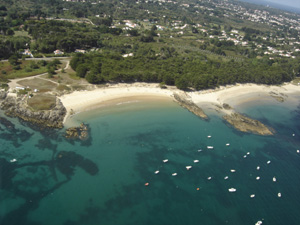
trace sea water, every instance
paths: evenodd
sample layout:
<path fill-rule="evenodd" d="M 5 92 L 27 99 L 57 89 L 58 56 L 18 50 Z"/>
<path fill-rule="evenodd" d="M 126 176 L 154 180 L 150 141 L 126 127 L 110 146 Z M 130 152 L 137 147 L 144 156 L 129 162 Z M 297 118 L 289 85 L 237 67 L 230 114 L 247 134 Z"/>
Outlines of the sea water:
<path fill-rule="evenodd" d="M 83 122 L 89 125 L 90 137 L 87 141 L 66 140 L 63 135 L 63 130 L 41 130 L 11 118 L 6 118 L 11 124 L 1 122 L 0 127 L 0 225 L 125 225 L 130 224 L 165 225 L 234 224 L 253 225 L 258 221 L 271 225 L 300 224 L 299 210 L 300 206 L 300 154 L 296 153 L 300 146 L 300 113 L 297 101 L 281 103 L 274 101 L 244 103 L 236 107 L 238 111 L 261 121 L 276 130 L 275 136 L 261 136 L 239 132 L 224 122 L 220 114 L 210 111 L 209 121 L 204 121 L 171 101 L 140 100 L 123 102 L 76 115 L 68 123 L 77 125 Z M 229 188 L 235 188 L 237 192 L 228 192 Z M 189 171 L 185 166 L 193 166 Z M 255 193 L 254 199 L 249 197 Z M 153 173 L 159 169 L 159 174 Z M 213 145 L 213 149 L 206 148 Z M 167 164 L 162 161 L 168 159 Z M 11 162 L 12 158 L 18 161 Z"/>

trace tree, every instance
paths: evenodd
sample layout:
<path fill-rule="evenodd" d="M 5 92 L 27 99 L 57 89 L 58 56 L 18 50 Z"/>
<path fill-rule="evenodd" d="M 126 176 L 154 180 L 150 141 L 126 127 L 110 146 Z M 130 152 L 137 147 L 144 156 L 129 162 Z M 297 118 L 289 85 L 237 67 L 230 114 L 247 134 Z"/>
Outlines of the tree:
<path fill-rule="evenodd" d="M 198 29 L 197 29 L 194 27 L 192 27 L 192 33 L 196 33 L 195 34 L 199 33 Z"/>
<path fill-rule="evenodd" d="M 10 36 L 14 35 L 14 31 L 12 29 L 8 29 L 7 31 L 7 35 L 11 35 Z"/>
<path fill-rule="evenodd" d="M 11 58 L 10 56 L 8 60 L 9 62 L 12 66 L 16 66 L 18 63 L 18 59 L 17 55 L 12 55 Z"/>
<path fill-rule="evenodd" d="M 51 78 L 52 78 L 55 73 L 55 68 L 51 66 L 49 66 L 47 70 L 48 74 L 48 77 Z"/>
<path fill-rule="evenodd" d="M 145 35 L 143 35 L 140 40 L 143 42 L 153 42 L 154 40 L 153 36 L 151 35 L 143 36 Z"/>
<path fill-rule="evenodd" d="M 175 80 L 175 84 L 178 89 L 185 90 L 188 88 L 188 82 L 186 78 L 184 77 L 179 77 L 181 78 L 178 78 Z"/>
<path fill-rule="evenodd" d="M 134 29 L 129 30 L 127 31 L 129 35 L 134 36 L 138 36 L 139 35 L 138 30 Z"/>
<path fill-rule="evenodd" d="M 82 78 L 83 78 L 85 77 L 88 70 L 88 66 L 85 64 L 81 64 L 77 66 L 76 71 L 76 75 Z"/>

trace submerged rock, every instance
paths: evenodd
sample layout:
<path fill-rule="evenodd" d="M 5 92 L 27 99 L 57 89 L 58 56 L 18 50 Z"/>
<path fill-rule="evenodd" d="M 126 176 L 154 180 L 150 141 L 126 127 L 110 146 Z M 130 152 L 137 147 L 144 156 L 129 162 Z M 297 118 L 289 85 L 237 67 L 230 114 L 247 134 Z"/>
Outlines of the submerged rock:
<path fill-rule="evenodd" d="M 270 94 L 269 95 L 279 102 L 284 102 L 285 101 L 285 97 L 288 97 L 282 93 L 277 93 L 272 91 L 268 93 Z"/>
<path fill-rule="evenodd" d="M 275 133 L 265 125 L 264 124 L 257 120 L 255 120 L 245 116 L 238 113 L 231 113 L 233 114 L 223 116 L 224 119 L 235 128 L 240 131 L 245 132 L 257 134 L 262 135 L 272 135 Z"/>
<path fill-rule="evenodd" d="M 69 177 L 73 175 L 75 170 L 75 167 L 78 166 L 82 168 L 84 170 L 91 175 L 96 175 L 99 171 L 97 164 L 96 164 L 90 160 L 85 158 L 82 156 L 74 152 L 60 151 L 56 156 L 55 160 L 57 168 L 61 171 L 60 172 L 64 174 Z"/>
<path fill-rule="evenodd" d="M 71 127 L 67 129 L 65 133 L 65 137 L 69 139 L 79 139 L 83 141 L 88 139 L 89 137 L 89 130 L 88 126 L 83 123 L 81 123 L 79 127 Z"/>
<path fill-rule="evenodd" d="M 208 117 L 201 108 L 194 103 L 188 100 L 182 96 L 178 95 L 179 94 L 174 94 L 174 98 L 178 103 L 181 106 L 185 108 L 196 115 L 203 119 L 208 119 Z"/>

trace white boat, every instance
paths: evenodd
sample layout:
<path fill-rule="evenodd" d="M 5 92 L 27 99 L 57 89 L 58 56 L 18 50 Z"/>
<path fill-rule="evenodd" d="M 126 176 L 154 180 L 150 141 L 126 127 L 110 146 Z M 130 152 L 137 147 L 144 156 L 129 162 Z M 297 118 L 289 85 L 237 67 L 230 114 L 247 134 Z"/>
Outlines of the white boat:
<path fill-rule="evenodd" d="M 276 182 L 276 177 L 274 175 L 273 180 L 273 182 Z"/>
<path fill-rule="evenodd" d="M 279 197 L 281 197 L 281 193 L 279 191 L 278 196 Z"/>
<path fill-rule="evenodd" d="M 292 134 L 292 136 L 295 136 L 295 134 Z"/>
<path fill-rule="evenodd" d="M 158 170 L 153 173 L 157 174 L 159 173 L 159 170 Z"/>
<path fill-rule="evenodd" d="M 211 138 L 210 134 L 209 136 L 206 137 Z"/>
<path fill-rule="evenodd" d="M 177 173 L 172 173 L 172 176 L 177 176 Z"/>
<path fill-rule="evenodd" d="M 256 166 L 258 167 L 255 169 L 259 170 L 260 168 L 260 166 Z"/>
<path fill-rule="evenodd" d="M 199 149 L 198 152 L 201 152 L 202 150 L 203 149 Z"/>
<path fill-rule="evenodd" d="M 251 194 L 250 197 L 253 198 L 255 197 L 255 194 Z"/>
<path fill-rule="evenodd" d="M 267 164 L 270 164 L 271 163 L 270 159 L 268 162 L 267 160 Z"/>
<path fill-rule="evenodd" d="M 207 149 L 213 149 L 215 147 L 211 146 L 207 146 Z"/>
<path fill-rule="evenodd" d="M 260 180 L 260 177 L 258 176 L 257 175 L 256 180 Z"/>
<path fill-rule="evenodd" d="M 237 171 L 233 169 L 229 170 L 233 173 Z"/>
<path fill-rule="evenodd" d="M 250 155 L 250 152 L 247 152 L 247 155 Z"/>
<path fill-rule="evenodd" d="M 228 176 L 225 176 L 224 179 L 227 180 L 228 178 Z"/>
<path fill-rule="evenodd" d="M 191 166 L 186 166 L 186 169 L 189 170 L 193 167 Z"/>
<path fill-rule="evenodd" d="M 246 155 L 242 156 L 245 158 L 248 156 Z"/>
<path fill-rule="evenodd" d="M 298 153 L 300 153 L 300 150 L 295 151 Z"/>
<path fill-rule="evenodd" d="M 226 143 L 226 146 L 230 146 L 230 143 Z"/>
<path fill-rule="evenodd" d="M 257 221 L 255 225 L 261 225 L 262 223 L 262 221 Z"/>
<path fill-rule="evenodd" d="M 13 158 L 15 159 L 11 159 L 10 162 L 12 162 L 12 163 L 17 161 L 17 159 Z"/>
<path fill-rule="evenodd" d="M 231 192 L 236 192 L 236 189 L 234 188 L 229 188 L 228 191 Z"/>
<path fill-rule="evenodd" d="M 199 162 L 199 160 L 195 160 L 192 162 L 197 163 Z"/>
<path fill-rule="evenodd" d="M 168 162 L 168 159 L 164 159 L 163 161 L 164 163 Z"/>
<path fill-rule="evenodd" d="M 209 180 L 210 180 L 213 178 L 211 177 L 206 178 Z"/>

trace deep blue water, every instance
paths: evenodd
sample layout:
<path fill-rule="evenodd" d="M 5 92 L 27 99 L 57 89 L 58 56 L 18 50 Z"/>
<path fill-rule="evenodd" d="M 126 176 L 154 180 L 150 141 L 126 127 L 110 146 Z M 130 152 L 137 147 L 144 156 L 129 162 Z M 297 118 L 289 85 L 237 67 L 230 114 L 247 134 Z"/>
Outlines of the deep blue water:
<path fill-rule="evenodd" d="M 254 225 L 258 220 L 262 220 L 264 225 L 300 224 L 299 211 L 300 205 L 300 155 L 296 151 L 300 146 L 300 112 L 295 102 L 279 103 L 275 101 L 249 103 L 238 106 L 237 110 L 261 121 L 275 129 L 277 133 L 272 138 L 238 132 L 226 124 L 218 114 L 211 113 L 209 121 L 204 121 L 172 102 L 163 102 L 141 101 L 117 105 L 76 115 L 72 120 L 76 125 L 83 121 L 89 125 L 91 133 L 90 139 L 84 142 L 66 140 L 62 135 L 64 131 L 38 131 L 15 119 L 7 118 L 12 124 L 5 122 L 0 123 L 0 225 L 93 225 L 97 224 L 110 225 L 140 224 L 153 225 L 166 225 L 233 224 Z M 237 192 L 231 193 L 227 189 L 236 188 Z M 190 165 L 194 167 L 188 171 L 185 167 Z M 213 146 L 214 150 L 209 150 L 206 146 Z M 169 159 L 168 163 L 163 163 L 162 159 Z M 277 182 L 271 181 L 275 175 Z M 250 198 L 250 194 L 255 194 L 255 198 Z M 276 195 L 281 192 L 281 199 Z M 15 158 L 17 162 L 9 162 Z M 258 175 L 261 180 L 255 180 Z M 232 168 L 237 172 L 231 173 Z M 197 159 L 200 163 L 193 163 Z M 173 177 L 172 173 L 179 174 Z M 155 175 L 157 169 L 160 173 Z M 147 181 L 149 186 L 144 186 Z"/>

